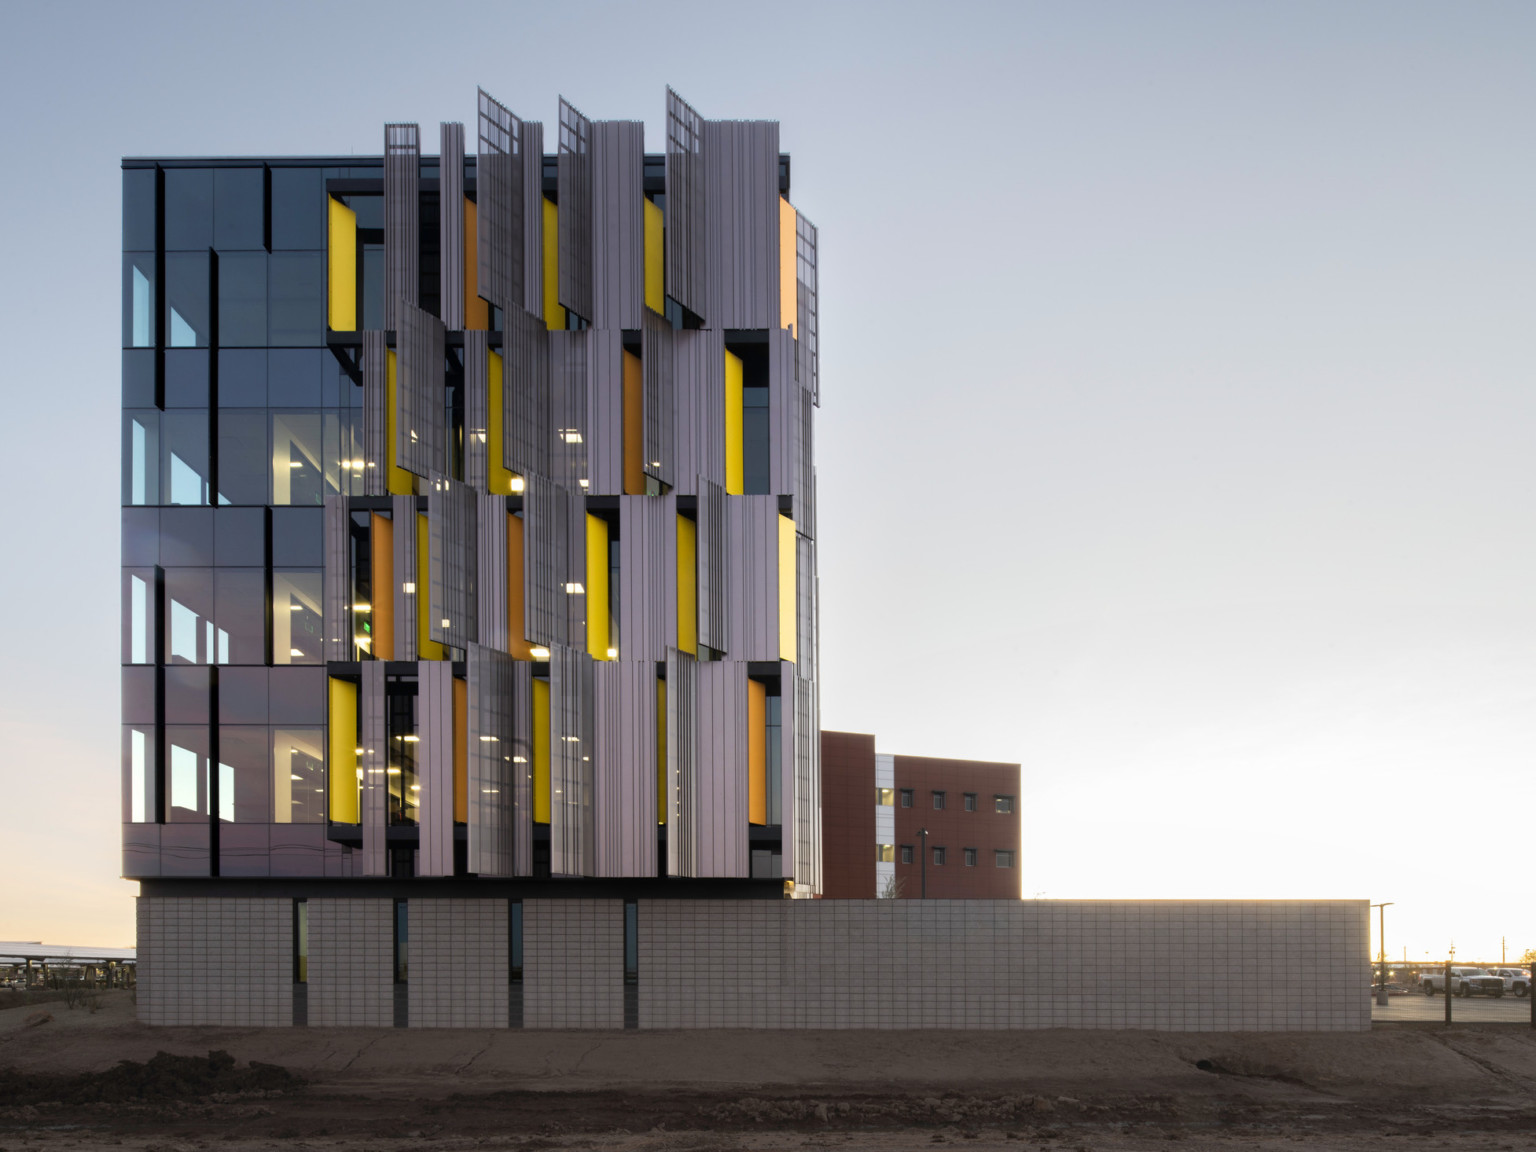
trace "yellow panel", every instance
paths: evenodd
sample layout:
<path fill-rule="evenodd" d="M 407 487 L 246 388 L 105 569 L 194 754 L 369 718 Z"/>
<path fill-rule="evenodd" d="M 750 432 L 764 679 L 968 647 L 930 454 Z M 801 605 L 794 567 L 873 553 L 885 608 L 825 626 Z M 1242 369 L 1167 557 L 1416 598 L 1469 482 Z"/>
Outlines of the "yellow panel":
<path fill-rule="evenodd" d="M 360 785 L 357 751 L 358 686 L 346 680 L 330 678 L 328 730 L 329 740 L 328 804 L 330 821 L 359 824 L 359 797 Z"/>
<path fill-rule="evenodd" d="M 550 710 L 550 686 L 547 680 L 536 678 L 532 680 L 533 694 L 533 762 L 534 822 L 547 823 L 551 821 Z"/>
<path fill-rule="evenodd" d="M 622 354 L 623 380 L 623 490 L 626 495 L 646 495 L 646 479 L 644 471 L 643 379 L 641 359 L 625 350 Z"/>
<path fill-rule="evenodd" d="M 653 201 L 646 199 L 644 203 L 644 287 L 646 307 L 659 314 L 665 313 L 665 297 L 663 212 Z"/>
<path fill-rule="evenodd" d="M 355 331 L 357 327 L 357 236 L 356 213 L 335 198 L 329 198 L 328 256 L 328 324 L 332 331 Z"/>
<path fill-rule="evenodd" d="M 491 494 L 502 495 L 510 494 L 512 490 L 512 473 L 505 467 L 503 442 L 504 432 L 503 392 L 504 388 L 504 361 L 500 354 L 491 351 L 488 357 L 488 415 L 487 438 L 488 481 Z"/>
<path fill-rule="evenodd" d="M 658 823 L 664 826 L 667 822 L 667 738 L 666 715 L 666 681 L 657 680 L 657 811 Z"/>
<path fill-rule="evenodd" d="M 779 615 L 780 659 L 793 663 L 797 661 L 797 553 L 795 524 L 790 518 L 780 515 L 779 520 L 779 580 L 778 610 Z"/>
<path fill-rule="evenodd" d="M 467 684 L 465 680 L 454 678 L 452 682 L 453 710 L 453 820 L 457 823 L 467 823 Z"/>
<path fill-rule="evenodd" d="M 696 523 L 692 520 L 680 514 L 677 518 L 677 648 L 697 656 L 696 557 Z"/>
<path fill-rule="evenodd" d="M 748 727 L 747 732 L 748 754 L 748 785 L 749 823 L 763 825 L 767 824 L 767 717 L 765 685 L 755 680 L 748 680 Z"/>
<path fill-rule="evenodd" d="M 372 642 L 370 650 L 376 659 L 391 660 L 395 659 L 394 630 L 393 525 L 392 520 L 373 512 L 370 516 L 370 570 L 372 586 L 370 612 Z"/>
<path fill-rule="evenodd" d="M 586 579 L 585 590 L 587 623 L 586 627 L 588 652 L 595 660 L 607 660 L 617 658 L 610 650 L 609 579 L 609 527 L 607 521 L 591 514 L 586 514 Z"/>
<path fill-rule="evenodd" d="M 417 513 L 417 557 L 416 598 L 418 637 L 418 660 L 441 660 L 445 658 L 444 647 L 430 638 L 431 612 L 435 609 L 430 601 L 429 524 L 427 515 Z"/>
<path fill-rule="evenodd" d="M 523 523 L 520 517 L 507 513 L 507 565 L 506 570 L 508 638 L 508 651 L 515 659 L 532 660 L 531 646 L 526 639 L 524 608 Z"/>
<path fill-rule="evenodd" d="M 489 328 L 489 308 L 487 302 L 478 294 L 477 205 L 465 197 L 464 228 L 465 330 L 484 330 Z"/>
<path fill-rule="evenodd" d="M 558 212 L 557 206 L 548 199 L 543 199 L 543 267 L 544 277 L 543 292 L 546 327 L 550 330 L 562 330 L 566 328 L 566 311 L 558 302 L 559 271 Z"/>
<path fill-rule="evenodd" d="M 725 490 L 727 494 L 744 494 L 743 406 L 743 364 L 739 357 L 727 351 L 725 355 Z"/>
<path fill-rule="evenodd" d="M 797 212 L 784 197 L 780 201 L 780 328 L 793 328 L 797 321 Z"/>
<path fill-rule="evenodd" d="M 385 462 L 388 493 L 392 495 L 410 495 L 415 493 L 414 475 L 396 465 L 396 437 L 398 398 L 398 377 L 396 352 L 392 349 L 387 351 L 386 408 L 386 458 Z"/>

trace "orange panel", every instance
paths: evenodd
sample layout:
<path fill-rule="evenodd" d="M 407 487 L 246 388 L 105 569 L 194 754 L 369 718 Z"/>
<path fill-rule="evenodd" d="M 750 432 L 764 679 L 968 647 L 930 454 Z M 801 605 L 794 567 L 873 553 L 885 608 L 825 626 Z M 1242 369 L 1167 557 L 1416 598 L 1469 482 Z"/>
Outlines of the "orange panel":
<path fill-rule="evenodd" d="M 644 466 L 643 387 L 642 367 L 640 359 L 626 350 L 622 353 L 623 371 L 623 492 L 629 495 L 644 495 L 646 491 Z"/>
<path fill-rule="evenodd" d="M 393 524 L 389 518 L 374 513 L 370 514 L 370 565 L 372 589 L 370 611 L 372 627 L 372 653 L 377 659 L 390 660 L 395 659 L 394 629 Z"/>
<path fill-rule="evenodd" d="M 457 823 L 467 823 L 467 684 L 465 680 L 454 678 L 452 682 L 453 708 L 453 820 Z"/>
<path fill-rule="evenodd" d="M 475 202 L 466 198 L 464 216 L 465 253 L 464 257 L 465 299 L 465 330 L 484 330 L 489 328 L 489 305 L 478 293 L 477 210 Z"/>
<path fill-rule="evenodd" d="M 508 651 L 515 659 L 532 660 L 531 644 L 527 643 L 524 610 L 523 519 L 509 513 L 507 517 L 507 549 L 506 582 L 507 593 Z"/>
<path fill-rule="evenodd" d="M 767 729 L 766 686 L 757 680 L 748 680 L 748 779 L 749 823 L 763 825 L 767 824 Z"/>

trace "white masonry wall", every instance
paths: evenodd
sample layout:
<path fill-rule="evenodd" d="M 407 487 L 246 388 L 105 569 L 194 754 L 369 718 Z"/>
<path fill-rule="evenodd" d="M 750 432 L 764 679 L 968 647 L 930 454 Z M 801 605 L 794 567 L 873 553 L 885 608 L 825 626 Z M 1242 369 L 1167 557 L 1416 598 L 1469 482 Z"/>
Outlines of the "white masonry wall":
<path fill-rule="evenodd" d="M 345 899 L 313 898 L 308 901 L 308 1025 L 313 1026 L 394 1026 L 394 902 L 389 899 Z"/>
<path fill-rule="evenodd" d="M 623 1028 L 623 900 L 608 899 L 534 900 L 524 900 L 524 1023 L 530 1028 Z M 640 913 L 642 924 L 645 915 L 643 902 Z"/>
<path fill-rule="evenodd" d="M 285 899 L 246 898 L 145 897 L 137 900 L 137 1006 L 139 1022 L 155 1025 L 284 1026 L 292 1024 L 292 902 Z"/>
<path fill-rule="evenodd" d="M 410 899 L 409 904 L 409 1026 L 414 1027 L 450 1027 L 507 1028 L 509 1000 L 508 965 L 509 932 L 508 901 L 504 899 Z"/>

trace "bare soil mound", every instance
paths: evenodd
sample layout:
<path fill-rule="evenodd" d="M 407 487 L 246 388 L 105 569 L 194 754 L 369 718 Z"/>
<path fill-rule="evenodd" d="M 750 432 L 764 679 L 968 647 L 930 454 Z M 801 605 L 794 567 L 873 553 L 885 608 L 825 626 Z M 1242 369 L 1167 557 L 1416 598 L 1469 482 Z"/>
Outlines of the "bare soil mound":
<path fill-rule="evenodd" d="M 210 1051 L 206 1057 L 176 1055 L 162 1051 L 144 1063 L 124 1059 L 107 1071 L 66 1075 L 22 1072 L 15 1069 L 0 1070 L 0 1108 L 12 1108 L 51 1103 L 67 1106 L 200 1100 L 217 1095 L 226 1098 L 256 1095 L 280 1095 L 302 1089 L 308 1082 L 280 1066 L 253 1061 L 243 1067 L 226 1051 Z"/>

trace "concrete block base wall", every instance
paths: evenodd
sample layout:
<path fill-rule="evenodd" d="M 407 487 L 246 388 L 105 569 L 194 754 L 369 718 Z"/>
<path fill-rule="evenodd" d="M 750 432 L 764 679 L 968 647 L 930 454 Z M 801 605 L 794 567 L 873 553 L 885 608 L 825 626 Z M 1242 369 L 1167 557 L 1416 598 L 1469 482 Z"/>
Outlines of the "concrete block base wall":
<path fill-rule="evenodd" d="M 630 990 L 640 1028 L 949 1029 L 1123 1028 L 1180 1031 L 1366 1030 L 1370 1027 L 1367 901 L 1252 902 L 1192 901 L 876 901 L 640 900 L 637 910 L 638 980 Z M 417 1027 L 506 1027 L 521 1004 L 528 1028 L 617 1029 L 625 1022 L 623 901 L 544 899 L 523 901 L 523 980 L 511 985 L 507 899 L 411 899 L 408 1024 Z M 290 900 L 143 896 L 139 901 L 139 1014 L 147 1024 L 291 1024 L 292 1018 L 292 909 Z M 308 1022 L 315 1026 L 388 1026 L 402 1022 L 393 975 L 393 900 L 309 897 Z"/>

